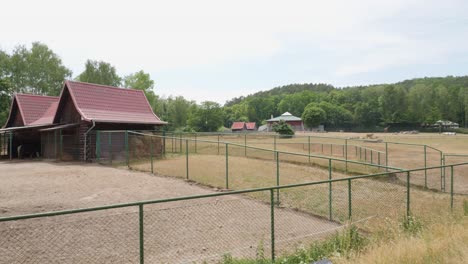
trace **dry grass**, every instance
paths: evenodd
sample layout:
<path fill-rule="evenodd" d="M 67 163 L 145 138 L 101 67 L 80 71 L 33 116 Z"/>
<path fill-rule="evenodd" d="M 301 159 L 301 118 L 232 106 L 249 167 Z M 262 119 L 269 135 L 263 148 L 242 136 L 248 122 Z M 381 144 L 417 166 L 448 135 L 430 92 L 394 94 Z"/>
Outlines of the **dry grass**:
<path fill-rule="evenodd" d="M 407 191 L 406 182 L 400 179 L 406 180 L 406 174 L 397 174 L 393 176 L 384 176 L 374 179 L 361 179 L 353 180 L 351 184 L 352 206 L 352 214 L 353 220 L 368 219 L 361 227 L 371 230 L 377 226 L 382 217 L 395 218 L 400 217 L 406 213 L 406 203 Z M 229 157 L 229 189 L 241 189 L 276 186 L 276 162 L 258 159 L 252 159 L 241 157 Z M 329 217 L 329 185 L 325 184 L 315 185 L 281 190 L 279 195 L 281 206 L 297 209 L 324 217 Z M 216 155 L 191 155 L 189 157 L 189 179 L 202 184 L 222 189 L 226 188 L 225 163 L 225 157 Z M 424 219 L 432 216 L 438 209 L 440 213 L 446 213 L 450 207 L 450 194 L 432 191 L 412 186 L 410 192 L 411 211 Z M 287 163 L 282 163 L 280 167 L 280 185 L 318 181 L 328 179 L 328 171 L 316 167 Z M 342 222 L 348 220 L 349 204 L 348 181 L 332 183 L 332 219 Z M 168 159 L 154 161 L 155 174 L 186 178 L 185 156 L 177 156 Z M 455 210 L 461 210 L 464 196 L 456 195 L 454 201 Z M 133 169 L 148 171 L 149 163 L 143 162 L 131 165 Z M 334 179 L 347 177 L 338 172 L 332 173 Z M 254 195 L 258 200 L 269 200 L 266 195 Z"/>
<path fill-rule="evenodd" d="M 383 263 L 409 263 L 414 264 L 423 263 L 466 263 L 468 256 L 468 218 L 465 217 L 459 220 L 453 220 L 449 218 L 444 218 L 444 221 L 437 221 L 430 224 L 418 235 L 414 236 L 398 233 L 396 239 L 392 239 L 374 244 L 363 253 L 356 256 L 350 259 L 334 259 L 334 263 L 360 263 L 364 264 L 369 263 Z"/>

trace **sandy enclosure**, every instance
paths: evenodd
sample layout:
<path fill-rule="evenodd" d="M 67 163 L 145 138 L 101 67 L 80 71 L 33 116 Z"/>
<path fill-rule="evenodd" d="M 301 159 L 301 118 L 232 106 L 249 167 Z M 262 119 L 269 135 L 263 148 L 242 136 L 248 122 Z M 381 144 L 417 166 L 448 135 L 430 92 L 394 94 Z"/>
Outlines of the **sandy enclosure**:
<path fill-rule="evenodd" d="M 270 205 L 238 195 L 175 202 L 145 206 L 144 223 L 145 259 L 150 263 L 187 263 L 217 260 L 225 253 L 230 253 L 235 256 L 245 256 L 254 257 L 261 248 L 269 257 L 271 230 Z M 0 162 L 0 216 L 4 216 L 60 210 L 169 197 L 211 193 L 213 190 L 190 184 L 182 180 L 154 176 L 144 173 L 93 165 L 35 162 L 22 162 L 12 163 Z M 0 263 L 137 263 L 139 258 L 138 215 L 137 208 L 124 208 L 112 210 L 71 215 L 0 223 Z M 299 242 L 306 243 L 335 231 L 339 226 L 334 223 L 302 213 L 287 209 L 275 208 L 275 233 L 277 252 L 293 249 Z"/>

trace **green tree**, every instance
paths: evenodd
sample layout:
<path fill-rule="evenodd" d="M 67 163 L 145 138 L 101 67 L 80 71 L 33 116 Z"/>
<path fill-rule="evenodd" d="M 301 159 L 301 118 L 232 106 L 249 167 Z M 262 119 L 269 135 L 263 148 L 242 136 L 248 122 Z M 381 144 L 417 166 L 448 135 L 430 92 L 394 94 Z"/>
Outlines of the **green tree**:
<path fill-rule="evenodd" d="M 145 95 L 147 98 L 149 102 L 153 108 L 156 103 L 156 96 L 154 92 L 154 82 L 151 78 L 149 74 L 145 73 L 142 69 L 140 71 L 133 74 L 127 75 L 129 76 L 124 77 L 123 82 L 125 88 L 131 88 L 140 90 L 144 91 Z"/>
<path fill-rule="evenodd" d="M 183 96 L 178 96 L 174 98 L 171 97 L 168 101 L 168 115 L 169 119 L 168 120 L 171 124 L 174 129 L 184 128 L 188 126 L 187 122 L 193 110 L 196 105 L 194 101 L 187 101 Z"/>
<path fill-rule="evenodd" d="M 221 107 L 218 103 L 209 101 L 203 101 L 201 105 L 196 108 L 191 115 L 188 121 L 189 124 L 194 130 L 204 132 L 214 132 L 218 130 L 222 126 L 223 122 L 223 111 Z"/>
<path fill-rule="evenodd" d="M 384 88 L 383 94 L 379 99 L 379 101 L 384 120 L 387 122 L 400 122 L 405 121 L 408 107 L 407 106 L 407 96 L 406 92 L 404 88 L 400 86 L 389 85 Z"/>
<path fill-rule="evenodd" d="M 77 78 L 78 81 L 106 85 L 118 87 L 121 85 L 122 78 L 117 75 L 115 67 L 108 63 L 101 61 L 97 61 L 87 60 L 85 64 L 85 69 Z"/>
<path fill-rule="evenodd" d="M 38 42 L 34 42 L 30 51 L 24 46 L 18 46 L 14 49 L 13 54 L 9 57 L 8 68 L 8 74 L 2 73 L 9 76 L 12 85 L 15 92 L 29 93 L 45 95 L 58 95 L 62 88 L 64 79 L 71 77 L 72 72 L 62 64 L 61 58 L 44 44 Z M 4 61 L 5 59 L 5 55 L 0 55 Z"/>
<path fill-rule="evenodd" d="M 8 117 L 8 115 L 10 108 L 11 99 L 13 91 L 12 87 L 9 80 L 5 78 L 1 79 L 0 80 L 0 127 L 2 127 L 5 123 Z"/>
<path fill-rule="evenodd" d="M 302 119 L 304 123 L 307 127 L 312 128 L 316 127 L 323 123 L 326 119 L 326 112 L 315 103 L 310 103 L 305 109 L 302 115 Z"/>
<path fill-rule="evenodd" d="M 281 135 L 294 135 L 295 133 L 291 126 L 284 121 L 285 120 L 281 120 L 277 123 L 274 123 L 272 128 L 273 130 L 274 131 Z"/>
<path fill-rule="evenodd" d="M 124 87 L 129 88 L 131 88 L 145 91 L 153 91 L 154 87 L 154 81 L 151 79 L 150 74 L 146 73 L 142 70 L 124 77 L 123 81 L 124 83 Z"/>
<path fill-rule="evenodd" d="M 312 92 L 308 91 L 304 91 L 302 92 L 288 95 L 284 97 L 281 101 L 278 106 L 278 109 L 280 113 L 289 112 L 294 115 L 297 116 L 301 116 L 305 108 L 309 103 L 314 102 L 318 102 L 318 97 Z"/>

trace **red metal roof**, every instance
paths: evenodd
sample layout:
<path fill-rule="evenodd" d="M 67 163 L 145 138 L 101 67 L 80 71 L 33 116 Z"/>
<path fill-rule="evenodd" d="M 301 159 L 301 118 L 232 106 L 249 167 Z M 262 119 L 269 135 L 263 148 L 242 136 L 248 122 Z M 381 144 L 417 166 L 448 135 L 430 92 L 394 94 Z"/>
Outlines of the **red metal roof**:
<path fill-rule="evenodd" d="M 58 104 L 58 100 L 57 102 L 53 102 L 42 116 L 37 120 L 30 124 L 33 125 L 37 125 L 52 124 L 53 122 L 54 117 L 56 113 Z"/>
<path fill-rule="evenodd" d="M 49 110 L 52 106 L 57 104 L 59 97 L 46 96 L 25 94 L 15 94 L 12 101 L 16 100 L 18 107 L 19 112 L 22 118 L 24 126 L 34 125 L 51 124 L 53 116 L 48 119 L 42 119 L 46 112 L 49 117 L 50 115 Z M 11 117 L 12 108 L 6 124 L 8 124 Z M 52 115 L 55 114 L 55 109 L 52 108 L 50 111 L 52 112 Z M 14 105 L 12 102 L 12 107 Z"/>
<path fill-rule="evenodd" d="M 77 110 L 85 120 L 100 122 L 131 123 L 158 124 L 168 124 L 162 121 L 154 114 L 148 101 L 143 91 L 139 90 L 120 88 L 102 85 L 70 81 L 65 81 L 65 85 L 64 89 L 68 88 L 73 101 Z"/>
<path fill-rule="evenodd" d="M 244 124 L 246 123 L 242 122 L 233 122 L 232 127 L 231 125 L 231 129 L 238 130 L 242 130 L 244 128 Z"/>
<path fill-rule="evenodd" d="M 255 130 L 256 128 L 256 123 L 254 122 L 247 122 L 246 124 L 246 128 L 249 130 Z"/>

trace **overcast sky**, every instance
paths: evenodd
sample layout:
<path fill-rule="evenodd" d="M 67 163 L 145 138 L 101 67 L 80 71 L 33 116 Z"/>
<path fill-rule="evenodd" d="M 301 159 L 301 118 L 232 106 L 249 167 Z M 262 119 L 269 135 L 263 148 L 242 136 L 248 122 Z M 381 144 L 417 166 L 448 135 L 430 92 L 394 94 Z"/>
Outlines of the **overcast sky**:
<path fill-rule="evenodd" d="M 87 59 L 100 60 L 111 63 L 122 76 L 141 70 L 150 73 L 156 84 L 155 92 L 160 95 L 180 95 L 198 101 L 210 100 L 222 103 L 233 97 L 292 83 L 328 83 L 339 86 L 394 82 L 415 77 L 457 75 L 468 75 L 468 1 L 414 1 L 410 0 L 370 1 L 240 1 L 203 0 L 191 1 L 122 1 L 118 0 L 40 1 L 2 0 L 0 7 L 0 49 L 10 52 L 17 45 L 39 41 L 46 44 L 62 58 L 64 64 L 73 71 L 74 77 L 84 70 L 84 64 Z"/>

